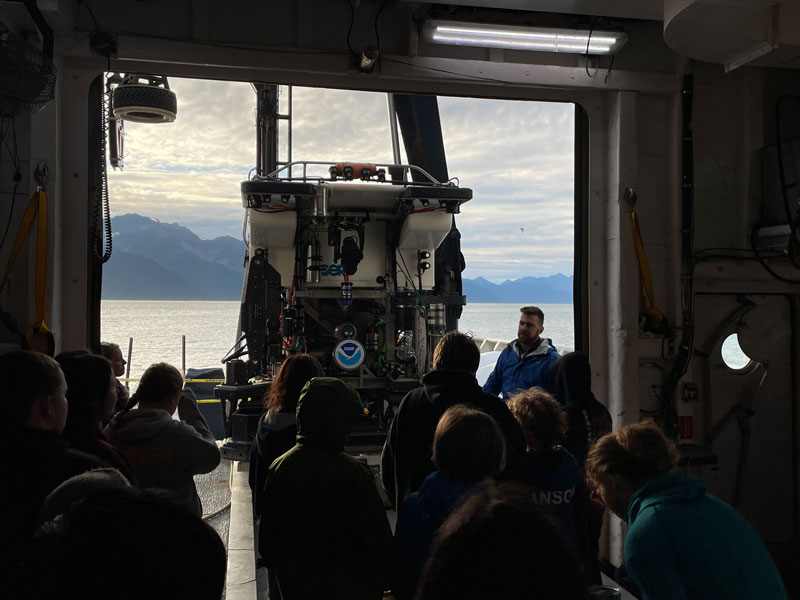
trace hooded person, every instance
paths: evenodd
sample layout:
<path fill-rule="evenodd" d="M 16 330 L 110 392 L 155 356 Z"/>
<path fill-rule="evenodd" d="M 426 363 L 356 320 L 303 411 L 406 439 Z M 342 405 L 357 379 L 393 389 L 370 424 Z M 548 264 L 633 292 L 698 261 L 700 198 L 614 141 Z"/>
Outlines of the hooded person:
<path fill-rule="evenodd" d="M 521 475 L 526 446 L 522 431 L 503 400 L 482 390 L 475 377 L 480 361 L 480 352 L 471 337 L 455 330 L 445 334 L 434 349 L 433 370 L 421 377 L 422 386 L 408 393 L 402 401 L 394 417 L 382 452 L 381 465 L 382 482 L 389 497 L 398 508 L 408 496 L 419 489 L 427 476 L 435 471 L 432 455 L 432 446 L 437 425 L 444 412 L 453 405 L 464 404 L 488 414 L 494 419 L 503 435 L 506 449 L 506 467 L 502 474 L 503 478 L 514 478 Z"/>
<path fill-rule="evenodd" d="M 342 450 L 362 409 L 358 394 L 337 378 L 315 377 L 304 386 L 297 404 L 297 443 L 293 448 L 276 459 L 269 468 L 261 500 L 261 523 L 259 533 L 259 550 L 267 567 L 275 572 L 284 600 L 323 598 L 347 600 L 378 600 L 388 587 L 391 561 L 392 533 L 370 468 Z"/>
<path fill-rule="evenodd" d="M 567 418 L 567 430 L 561 445 L 570 452 L 582 467 L 592 446 L 602 437 L 612 431 L 612 420 L 608 409 L 596 399 L 591 389 L 591 370 L 588 358 L 583 352 L 574 351 L 563 355 L 549 367 L 549 378 L 552 396 L 557 400 Z M 586 568 L 591 579 L 597 583 L 600 581 L 599 544 L 603 520 L 603 511 L 595 504 L 588 501 L 588 491 L 583 491 L 587 495 L 586 502 L 582 502 L 586 510 L 587 559 Z"/>
<path fill-rule="evenodd" d="M 202 516 L 202 505 L 192 476 L 213 471 L 220 463 L 220 452 L 215 440 L 198 408 L 193 392 L 183 388 L 183 379 L 177 368 L 165 363 L 156 363 L 146 370 L 126 410 L 116 414 L 104 431 L 112 444 L 122 450 L 131 465 L 137 486 L 141 488 L 155 488 L 165 490 L 178 503 L 197 516 Z M 176 409 L 181 420 L 172 419 Z"/>
<path fill-rule="evenodd" d="M 591 390 L 591 372 L 589 360 L 585 354 L 576 351 L 565 354 L 549 366 L 550 392 L 559 403 L 567 416 L 568 422 L 567 432 L 562 444 L 583 465 L 590 448 L 597 440 L 612 430 L 611 416 L 607 408 L 596 399 Z"/>

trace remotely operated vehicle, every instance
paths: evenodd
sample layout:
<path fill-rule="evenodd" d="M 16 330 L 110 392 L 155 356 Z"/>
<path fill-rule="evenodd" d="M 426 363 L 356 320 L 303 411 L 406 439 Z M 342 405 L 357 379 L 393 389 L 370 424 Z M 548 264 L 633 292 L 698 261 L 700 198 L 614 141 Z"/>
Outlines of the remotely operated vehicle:
<path fill-rule="evenodd" d="M 450 232 L 454 216 L 473 193 L 451 181 L 442 183 L 418 166 L 385 164 L 300 162 L 288 164 L 265 176 L 254 176 L 240 185 L 245 214 L 244 237 L 247 248 L 239 340 L 227 358 L 226 383 L 218 388 L 218 396 L 231 400 L 229 409 L 247 396 L 253 406 L 244 403 L 232 417 L 233 452 L 241 452 L 248 438 L 252 438 L 263 392 L 288 354 L 303 352 L 314 355 L 324 367 L 326 375 L 341 378 L 359 392 L 364 413 L 350 440 L 354 447 L 381 445 L 395 406 L 431 367 L 433 347 L 446 330 L 446 309 L 466 303 L 453 269 L 445 263 L 437 274 L 435 251 Z"/>

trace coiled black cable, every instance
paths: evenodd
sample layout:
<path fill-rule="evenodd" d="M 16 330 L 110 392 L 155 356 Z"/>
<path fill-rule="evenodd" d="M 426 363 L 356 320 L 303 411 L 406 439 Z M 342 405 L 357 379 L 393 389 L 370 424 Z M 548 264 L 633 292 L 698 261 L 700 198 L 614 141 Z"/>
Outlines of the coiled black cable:
<path fill-rule="evenodd" d="M 100 114 L 102 123 L 100 144 L 96 145 L 98 149 L 96 171 L 99 175 L 99 185 L 95 189 L 95 201 L 93 205 L 93 212 L 92 235 L 96 235 L 99 228 L 100 244 L 92 243 L 92 249 L 95 256 L 104 264 L 110 259 L 112 252 L 112 227 L 111 222 L 107 172 L 107 141 L 109 128 L 108 123 L 108 107 L 111 101 L 111 90 L 108 85 L 108 75 L 106 75 L 106 92 L 101 95 L 101 107 Z M 101 230 L 100 223 L 101 219 L 103 222 Z"/>

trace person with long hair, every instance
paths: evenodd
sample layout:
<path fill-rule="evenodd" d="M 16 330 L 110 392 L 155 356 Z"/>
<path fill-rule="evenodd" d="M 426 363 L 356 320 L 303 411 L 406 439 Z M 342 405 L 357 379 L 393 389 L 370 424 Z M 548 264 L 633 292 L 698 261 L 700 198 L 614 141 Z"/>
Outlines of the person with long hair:
<path fill-rule="evenodd" d="M 67 419 L 63 434 L 71 446 L 98 457 L 112 467 L 116 468 L 129 479 L 133 478 L 131 466 L 121 451 L 110 443 L 103 431 L 104 426 L 110 421 L 116 400 L 115 385 L 116 379 L 113 373 L 111 364 L 106 358 L 81 351 L 61 353 L 57 358 L 65 377 L 67 388 L 66 397 L 68 405 Z"/>
<path fill-rule="evenodd" d="M 595 500 L 628 524 L 624 545 L 624 562 L 626 572 L 638 587 L 644 600 L 680 599 L 691 600 L 725 599 L 730 600 L 760 599 L 786 600 L 787 594 L 779 573 L 763 542 L 744 517 L 728 504 L 707 493 L 702 480 L 673 473 L 678 454 L 675 446 L 652 421 L 622 427 L 616 433 L 603 436 L 589 452 L 586 464 L 586 475 Z"/>
<path fill-rule="evenodd" d="M 250 461 L 249 482 L 253 495 L 255 512 L 259 516 L 259 508 L 268 468 L 275 459 L 289 450 L 295 445 L 297 430 L 295 413 L 299 396 L 304 385 L 312 378 L 325 375 L 323 369 L 317 358 L 307 354 L 295 354 L 288 357 L 282 364 L 264 397 L 266 413 L 261 418 L 256 436 L 252 445 Z"/>
<path fill-rule="evenodd" d="M 176 368 L 166 363 L 158 363 L 150 366 L 143 375 L 125 410 L 116 414 L 106 429 L 109 440 L 123 451 L 130 462 L 139 487 L 163 489 L 171 494 L 176 501 L 198 516 L 202 516 L 202 506 L 193 479 L 193 475 L 212 472 L 220 463 L 220 452 L 215 440 L 198 408 L 194 394 L 189 389 L 183 390 L 183 378 Z M 172 419 L 176 409 L 181 420 Z"/>
<path fill-rule="evenodd" d="M 313 378 L 324 375 L 324 370 L 316 358 L 307 354 L 294 354 L 286 358 L 264 395 L 265 413 L 260 419 L 257 433 L 251 448 L 249 472 L 249 484 L 252 491 L 254 513 L 257 520 L 261 519 L 261 506 L 264 500 L 263 493 L 268 469 L 274 460 L 295 446 L 297 433 L 296 414 L 297 404 L 301 391 L 306 383 Z M 269 600 L 281 600 L 278 583 L 273 569 L 267 569 Z"/>

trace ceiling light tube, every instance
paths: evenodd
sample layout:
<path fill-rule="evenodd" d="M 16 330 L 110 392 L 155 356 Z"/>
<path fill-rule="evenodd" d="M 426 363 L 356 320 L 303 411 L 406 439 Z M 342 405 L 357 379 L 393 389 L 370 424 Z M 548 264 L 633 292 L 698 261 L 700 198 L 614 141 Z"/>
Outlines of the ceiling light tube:
<path fill-rule="evenodd" d="M 599 55 L 606 54 L 615 54 L 627 40 L 626 34 L 621 32 L 597 31 L 499 25 L 435 20 L 427 20 L 423 26 L 423 38 L 432 43 L 506 49 Z"/>

